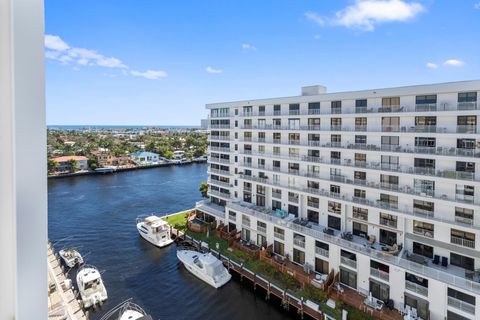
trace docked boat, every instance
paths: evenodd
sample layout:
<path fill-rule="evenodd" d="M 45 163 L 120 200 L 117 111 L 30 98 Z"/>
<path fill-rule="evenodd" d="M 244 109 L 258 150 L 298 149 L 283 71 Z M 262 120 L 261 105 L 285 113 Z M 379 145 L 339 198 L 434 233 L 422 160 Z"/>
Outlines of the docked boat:
<path fill-rule="evenodd" d="M 70 268 L 72 268 L 76 266 L 77 265 L 82 265 L 84 262 L 83 258 L 79 252 L 75 249 L 75 248 L 71 247 L 69 248 L 61 249 L 59 252 L 60 257 L 61 257 L 65 264 L 66 265 Z"/>
<path fill-rule="evenodd" d="M 200 279 L 211 285 L 215 288 L 219 288 L 225 284 L 231 279 L 231 275 L 224 266 L 222 262 L 210 253 L 201 253 L 196 251 L 185 249 L 177 249 L 177 258 L 182 262 L 189 271 Z"/>
<path fill-rule="evenodd" d="M 164 247 L 172 243 L 171 232 L 170 227 L 168 223 L 157 216 L 153 215 L 149 216 L 138 217 L 136 223 L 139 234 L 146 240 L 158 247 Z"/>
<path fill-rule="evenodd" d="M 103 316 L 100 320 L 153 320 L 151 316 L 146 313 L 141 307 L 136 304 L 132 303 L 130 299 L 123 302 L 112 309 Z"/>
<path fill-rule="evenodd" d="M 84 265 L 78 270 L 76 278 L 79 291 L 84 307 L 85 308 L 94 307 L 103 303 L 108 297 L 106 289 L 102 280 L 101 275 L 98 269 L 93 266 L 88 265 Z"/>

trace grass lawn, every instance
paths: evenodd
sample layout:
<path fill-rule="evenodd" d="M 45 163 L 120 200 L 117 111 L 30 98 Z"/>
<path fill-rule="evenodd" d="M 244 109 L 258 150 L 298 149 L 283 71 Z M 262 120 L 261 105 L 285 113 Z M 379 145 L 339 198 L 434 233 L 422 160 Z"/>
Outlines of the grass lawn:
<path fill-rule="evenodd" d="M 168 222 L 171 226 L 176 227 L 183 226 L 186 224 L 186 220 L 187 214 L 192 210 L 187 210 L 168 216 L 162 218 L 162 219 Z"/>

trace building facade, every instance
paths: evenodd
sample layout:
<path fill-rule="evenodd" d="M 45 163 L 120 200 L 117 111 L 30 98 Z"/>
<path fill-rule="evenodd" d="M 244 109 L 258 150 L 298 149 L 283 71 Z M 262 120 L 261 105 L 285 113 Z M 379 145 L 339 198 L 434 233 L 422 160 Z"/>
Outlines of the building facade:
<path fill-rule="evenodd" d="M 89 170 L 88 163 L 88 158 L 83 156 L 63 156 L 61 157 L 57 157 L 52 159 L 56 164 L 55 172 L 67 172 L 72 171 L 75 169 L 79 171 L 85 171 Z M 76 168 L 72 168 L 72 164 L 73 160 L 76 164 Z"/>
<path fill-rule="evenodd" d="M 275 253 L 318 273 L 326 274 L 333 270 L 342 285 L 382 300 L 393 300 L 396 309 L 411 306 L 422 319 L 480 319 L 480 226 L 480 144 L 479 107 L 480 81 L 457 82 L 349 92 L 329 93 L 321 86 L 304 87 L 301 96 L 209 104 L 209 165 L 208 169 L 209 199 L 198 203 L 196 207 L 232 229 L 241 230 L 242 238 L 261 245 L 272 246 Z"/>
<path fill-rule="evenodd" d="M 159 164 L 160 162 L 160 158 L 159 154 L 154 153 L 150 152 L 135 152 L 130 155 L 130 158 L 135 164 L 140 165 L 152 165 Z"/>

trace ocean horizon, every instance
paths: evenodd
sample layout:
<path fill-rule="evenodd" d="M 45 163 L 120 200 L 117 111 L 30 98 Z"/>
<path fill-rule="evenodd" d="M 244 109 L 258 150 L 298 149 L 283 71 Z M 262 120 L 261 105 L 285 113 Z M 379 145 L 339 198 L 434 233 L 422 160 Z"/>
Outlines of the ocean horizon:
<path fill-rule="evenodd" d="M 201 127 L 197 125 L 94 125 L 83 124 L 79 125 L 47 125 L 47 129 L 73 130 L 97 129 L 142 129 L 146 128 L 169 129 L 198 129 Z"/>

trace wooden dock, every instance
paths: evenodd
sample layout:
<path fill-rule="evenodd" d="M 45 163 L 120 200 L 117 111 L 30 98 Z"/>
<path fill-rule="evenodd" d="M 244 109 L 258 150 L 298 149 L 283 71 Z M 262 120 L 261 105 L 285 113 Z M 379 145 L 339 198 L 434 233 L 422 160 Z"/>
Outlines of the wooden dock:
<path fill-rule="evenodd" d="M 266 293 L 266 300 L 273 296 L 279 299 L 284 309 L 290 310 L 290 308 L 294 308 L 303 320 L 305 315 L 312 319 L 318 320 L 326 318 L 323 312 L 317 308 L 317 310 L 307 305 L 305 301 L 294 296 L 285 290 L 272 283 L 260 275 L 256 274 L 242 265 L 232 260 L 228 257 L 211 248 L 206 249 L 200 245 L 200 241 L 180 232 L 179 238 L 182 238 L 193 242 L 198 248 L 204 252 L 210 252 L 220 259 L 232 274 L 234 273 L 238 275 L 242 281 L 245 279 L 252 283 L 254 290 L 258 287 L 262 288 Z M 178 230 L 171 230 L 176 234 Z"/>
<path fill-rule="evenodd" d="M 64 319 L 75 320 L 85 320 L 88 318 L 84 311 L 81 307 L 76 298 L 70 281 L 70 287 L 66 287 L 65 283 L 69 282 L 63 269 L 60 262 L 60 259 L 56 257 L 54 247 L 48 242 L 47 251 L 48 275 L 48 305 L 49 319 L 56 320 Z"/>

